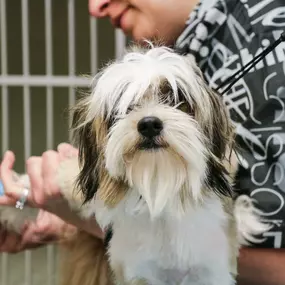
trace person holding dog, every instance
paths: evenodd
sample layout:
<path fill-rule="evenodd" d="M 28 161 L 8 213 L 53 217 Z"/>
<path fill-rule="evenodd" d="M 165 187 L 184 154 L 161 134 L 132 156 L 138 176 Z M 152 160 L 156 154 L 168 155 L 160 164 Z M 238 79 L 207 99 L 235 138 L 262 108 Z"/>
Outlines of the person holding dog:
<path fill-rule="evenodd" d="M 210 87 L 217 89 L 229 77 L 277 39 L 285 29 L 284 4 L 281 0 L 273 1 L 243 0 L 129 0 L 89 0 L 89 10 L 91 15 L 98 18 L 109 17 L 114 27 L 121 29 L 137 42 L 142 43 L 146 39 L 160 42 L 183 52 L 194 56 Z M 240 167 L 236 179 L 236 188 L 242 193 L 246 193 L 258 200 L 258 205 L 266 214 L 266 218 L 275 225 L 262 243 L 248 248 L 242 248 L 239 260 L 239 272 L 238 285 L 274 285 L 285 284 L 284 266 L 285 262 L 285 209 L 284 204 L 285 194 L 283 130 L 285 126 L 283 118 L 285 92 L 284 79 L 284 68 L 285 50 L 283 42 L 225 93 L 225 103 L 237 128 L 237 143 L 242 146 Z M 5 232 L 0 237 L 2 251 L 20 251 L 49 241 L 49 234 L 55 239 L 60 235 L 63 226 L 72 230 L 77 228 L 102 238 L 102 234 L 92 220 L 89 224 L 81 224 L 73 214 L 48 207 L 50 200 L 58 199 L 59 188 L 54 183 L 54 174 L 59 161 L 62 157 L 62 148 L 57 151 L 48 151 L 41 157 L 30 159 L 27 164 L 27 170 L 32 183 L 30 200 L 44 212 L 39 219 L 39 225 L 27 225 L 21 237 Z M 8 175 L 13 163 L 13 154 L 7 153 L 1 165 L 1 176 Z M 0 198 L 0 203 L 14 205 L 18 195 Z M 47 227 L 53 223 L 53 228 L 44 231 L 40 224 L 44 221 Z M 64 145 L 65 149 L 74 154 L 75 150 L 70 146 Z M 223 92 L 223 88 L 217 91 Z"/>

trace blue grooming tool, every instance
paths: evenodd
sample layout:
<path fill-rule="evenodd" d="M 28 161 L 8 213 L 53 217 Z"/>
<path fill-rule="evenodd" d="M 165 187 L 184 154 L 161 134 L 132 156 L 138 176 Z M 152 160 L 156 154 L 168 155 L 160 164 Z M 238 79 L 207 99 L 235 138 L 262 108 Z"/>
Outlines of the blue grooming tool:
<path fill-rule="evenodd" d="M 4 191 L 4 187 L 2 182 L 1 181 L 0 179 L 0 196 L 4 196 L 5 192 Z"/>

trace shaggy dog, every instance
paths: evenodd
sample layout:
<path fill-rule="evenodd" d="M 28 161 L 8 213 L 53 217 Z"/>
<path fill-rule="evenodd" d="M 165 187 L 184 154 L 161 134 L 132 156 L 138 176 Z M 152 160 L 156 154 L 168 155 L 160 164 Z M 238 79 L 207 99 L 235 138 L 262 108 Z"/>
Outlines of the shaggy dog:
<path fill-rule="evenodd" d="M 108 245 L 108 256 L 115 284 L 128 285 L 141 284 L 150 285 L 176 284 L 215 285 L 234 285 L 237 272 L 237 259 L 240 246 L 250 241 L 257 241 L 256 236 L 269 228 L 261 223 L 250 198 L 242 195 L 236 199 L 232 184 L 237 165 L 234 147 L 234 129 L 221 97 L 208 87 L 192 57 L 179 55 L 169 48 L 153 46 L 149 49 L 133 48 L 123 58 L 108 65 L 94 78 L 93 93 L 78 103 L 74 112 L 74 137 L 79 149 L 79 156 L 81 168 L 77 181 L 78 188 L 83 192 L 87 206 L 105 232 L 113 232 Z"/>

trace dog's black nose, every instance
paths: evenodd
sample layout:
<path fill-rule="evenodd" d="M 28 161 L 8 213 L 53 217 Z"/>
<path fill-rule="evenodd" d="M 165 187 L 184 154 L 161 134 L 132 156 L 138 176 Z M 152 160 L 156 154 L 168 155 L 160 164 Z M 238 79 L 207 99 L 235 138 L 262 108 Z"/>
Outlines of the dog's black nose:
<path fill-rule="evenodd" d="M 149 116 L 143 118 L 139 121 L 137 126 L 138 132 L 144 136 L 144 137 L 151 138 L 159 135 L 161 132 L 163 128 L 163 124 L 161 120 L 158 118 L 153 116 Z"/>

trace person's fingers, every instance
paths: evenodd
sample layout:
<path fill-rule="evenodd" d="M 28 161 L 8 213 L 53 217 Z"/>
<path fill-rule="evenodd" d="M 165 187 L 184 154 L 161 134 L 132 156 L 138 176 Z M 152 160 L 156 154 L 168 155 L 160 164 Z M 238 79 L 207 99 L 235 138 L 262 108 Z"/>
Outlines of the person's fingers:
<path fill-rule="evenodd" d="M 15 253 L 19 252 L 19 251 L 21 247 L 21 236 L 13 232 L 7 232 L 3 235 L 5 235 L 5 238 L 3 242 L 1 243 L 0 248 L 0 252 Z"/>
<path fill-rule="evenodd" d="M 5 194 L 10 195 L 14 195 L 18 198 L 22 191 L 22 186 L 18 184 L 20 183 L 15 182 L 13 178 L 13 167 L 15 160 L 14 152 L 8 151 L 4 154 L 4 156 L 0 166 L 0 174 L 1 180 L 3 184 L 5 192 Z"/>
<path fill-rule="evenodd" d="M 28 249 L 40 247 L 39 246 L 43 243 L 41 242 L 42 236 L 40 236 L 46 234 L 44 233 L 38 234 L 37 229 L 38 227 L 36 222 L 28 222 L 23 228 L 22 232 L 21 233 L 21 242 L 19 248 L 24 249 Z"/>
<path fill-rule="evenodd" d="M 57 178 L 57 172 L 59 165 L 60 161 L 58 153 L 55 151 L 47 151 L 42 155 L 43 159 L 42 164 L 42 173 L 44 189 L 48 196 L 58 197 L 60 196 L 60 192 L 59 187 L 57 183 L 56 176 Z"/>
<path fill-rule="evenodd" d="M 17 200 L 16 199 L 5 195 L 6 196 L 0 196 L 0 203 L 1 207 L 2 205 L 9 206 L 13 206 L 15 205 Z"/>
<path fill-rule="evenodd" d="M 52 226 L 50 217 L 52 214 L 46 211 L 41 210 L 38 215 L 37 221 L 36 222 L 36 226 L 34 230 L 36 234 L 38 234 L 47 233 L 50 229 L 51 225 Z"/>
<path fill-rule="evenodd" d="M 5 226 L 0 226 L 0 252 L 13 253 L 17 253 L 23 250 L 32 249 L 37 248 L 46 244 L 57 240 L 57 235 L 52 231 L 48 232 L 38 231 L 36 223 L 32 222 L 29 222 L 25 225 L 24 225 L 20 234 L 6 230 Z"/>
<path fill-rule="evenodd" d="M 26 231 L 23 234 L 23 236 L 22 240 L 23 244 L 33 244 L 31 243 L 41 244 L 49 242 L 56 241 L 57 240 L 60 233 L 59 227 L 58 226 L 58 222 L 60 219 L 57 220 L 52 218 L 56 218 L 56 216 L 52 215 L 52 214 L 42 210 L 39 213 L 37 220 L 35 223 L 30 224 Z"/>
<path fill-rule="evenodd" d="M 28 176 L 29 176 L 31 188 L 30 191 L 31 198 L 36 205 L 41 206 L 45 203 L 45 194 L 43 188 L 42 166 L 42 161 L 43 161 L 42 157 L 35 157 L 35 156 L 29 158 L 26 163 L 26 168 Z"/>
<path fill-rule="evenodd" d="M 15 161 L 15 156 L 13 152 L 11 151 L 6 151 L 4 154 L 3 158 L 0 164 L 0 176 L 1 178 L 1 174 L 2 170 L 1 172 L 3 166 L 7 168 L 7 164 L 11 169 Z"/>
<path fill-rule="evenodd" d="M 60 235 L 63 225 L 66 224 L 63 220 L 58 217 L 57 216 L 45 211 L 40 211 L 36 224 L 36 226 L 35 231 L 34 229 L 35 234 L 41 235 L 45 240 L 50 239 L 50 237 L 57 237 Z"/>
<path fill-rule="evenodd" d="M 35 232 L 37 228 L 37 226 L 33 223 L 31 223 L 26 229 L 26 230 L 22 232 L 22 239 L 21 243 L 23 247 L 30 245 L 34 243 L 39 243 L 41 238 L 41 236 Z"/>
<path fill-rule="evenodd" d="M 5 193 L 5 196 L 1 196 L 1 201 L 0 203 L 15 204 L 15 201 L 19 200 L 19 198 L 23 195 L 24 185 L 22 185 L 21 181 L 17 179 L 17 175 L 14 174 L 16 173 L 12 170 L 15 160 L 14 152 L 8 151 L 5 154 L 0 166 L 0 174 L 1 180 L 3 184 Z M 31 204 L 32 200 L 31 191 L 30 190 L 27 199 L 29 204 L 30 202 Z"/>
<path fill-rule="evenodd" d="M 60 158 L 60 160 L 65 160 L 66 158 L 70 158 L 76 156 L 78 156 L 78 149 L 75 148 L 71 145 L 67 143 L 62 143 L 58 145 L 57 150 L 59 154 Z"/>

